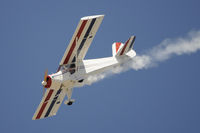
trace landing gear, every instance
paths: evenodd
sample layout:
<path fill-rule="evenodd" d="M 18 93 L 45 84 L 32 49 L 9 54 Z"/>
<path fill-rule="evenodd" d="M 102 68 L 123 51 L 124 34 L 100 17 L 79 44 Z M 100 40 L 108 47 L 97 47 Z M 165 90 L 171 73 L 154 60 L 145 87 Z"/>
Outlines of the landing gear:
<path fill-rule="evenodd" d="M 67 105 L 72 105 L 73 102 L 69 101 Z"/>
<path fill-rule="evenodd" d="M 75 100 L 71 99 L 72 100 L 66 100 L 64 103 L 64 104 L 69 105 L 69 106 L 73 104 Z"/>
<path fill-rule="evenodd" d="M 85 80 L 83 79 L 82 79 L 77 82 L 81 83 Z"/>
<path fill-rule="evenodd" d="M 72 95 L 73 88 L 67 88 L 66 91 L 68 99 L 69 100 L 65 100 L 64 104 L 68 105 L 72 105 L 75 100 L 73 99 L 71 99 L 71 95 Z"/>

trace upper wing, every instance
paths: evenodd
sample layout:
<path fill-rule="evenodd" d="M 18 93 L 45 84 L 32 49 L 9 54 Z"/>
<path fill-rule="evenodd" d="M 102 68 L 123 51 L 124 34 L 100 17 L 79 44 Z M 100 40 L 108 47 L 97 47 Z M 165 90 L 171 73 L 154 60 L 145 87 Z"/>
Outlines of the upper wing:
<path fill-rule="evenodd" d="M 52 116 L 56 115 L 57 112 L 66 94 L 65 89 L 59 88 L 55 89 L 47 89 L 47 91 L 46 91 L 44 96 L 43 96 L 42 100 L 39 105 L 32 119 L 34 120 Z"/>
<path fill-rule="evenodd" d="M 89 16 L 81 18 L 81 19 L 69 44 L 59 65 L 58 71 L 59 71 L 61 66 L 65 64 L 71 64 L 73 61 L 75 64 L 76 60 L 81 60 L 85 57 L 86 53 L 87 52 L 90 45 L 98 29 L 104 17 L 104 15 L 97 15 L 95 16 Z"/>

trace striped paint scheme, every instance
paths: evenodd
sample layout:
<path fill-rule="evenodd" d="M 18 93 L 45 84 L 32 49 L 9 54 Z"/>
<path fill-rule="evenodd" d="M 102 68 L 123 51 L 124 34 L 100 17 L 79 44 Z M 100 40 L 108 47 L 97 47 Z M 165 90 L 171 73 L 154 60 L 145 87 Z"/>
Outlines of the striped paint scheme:
<path fill-rule="evenodd" d="M 83 30 L 88 20 L 84 20 L 82 23 L 80 28 L 76 36 L 75 37 L 71 47 L 65 59 L 63 64 L 67 64 L 74 49 L 76 45 L 76 38 L 79 38 L 80 37 Z"/>
<path fill-rule="evenodd" d="M 81 43 L 79 47 L 77 52 L 79 53 L 77 54 L 78 56 L 85 43 L 87 39 L 87 37 L 88 37 L 90 32 L 93 27 L 94 24 L 96 20 L 96 18 L 92 19 L 92 20 L 87 30 Z"/>
<path fill-rule="evenodd" d="M 52 88 L 47 95 L 38 113 L 36 117 L 36 119 L 40 119 L 41 116 L 45 108 L 48 103 L 48 101 L 50 98 L 54 90 Z"/>
<path fill-rule="evenodd" d="M 62 89 L 59 89 L 55 95 L 53 100 L 50 105 L 44 117 L 48 117 L 54 105 L 58 98 L 60 93 L 61 93 Z"/>
<path fill-rule="evenodd" d="M 120 54 L 121 55 L 123 55 L 128 43 L 130 39 L 125 43 L 125 44 Z"/>
<path fill-rule="evenodd" d="M 130 45 L 129 48 L 130 50 L 133 46 L 133 44 L 136 38 L 135 36 L 134 36 Z"/>
<path fill-rule="evenodd" d="M 77 44 L 76 43 L 76 38 L 80 38 L 81 37 L 84 30 L 89 20 L 83 20 L 83 21 L 76 36 L 75 37 L 75 38 L 70 48 L 69 52 L 68 52 L 66 57 L 63 63 L 64 64 L 70 63 L 69 62 L 70 58 L 72 58 L 71 56 L 73 52 L 76 48 L 75 48 Z M 83 37 L 82 41 L 81 42 L 77 51 L 78 52 L 77 55 L 79 55 L 87 39 L 87 38 L 89 35 L 92 29 L 93 28 L 96 21 L 96 18 L 94 18 L 93 20 L 92 18 L 90 25 L 89 25 L 87 30 L 84 36 Z M 57 71 L 59 71 L 61 67 L 62 66 L 59 66 Z M 73 58 L 74 60 L 74 57 Z"/>

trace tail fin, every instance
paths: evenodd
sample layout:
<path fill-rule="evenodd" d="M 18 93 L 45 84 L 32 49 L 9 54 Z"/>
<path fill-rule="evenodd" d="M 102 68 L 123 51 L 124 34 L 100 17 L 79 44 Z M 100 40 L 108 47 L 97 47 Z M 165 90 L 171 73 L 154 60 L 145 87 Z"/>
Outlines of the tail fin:
<path fill-rule="evenodd" d="M 134 42 L 136 37 L 135 36 L 131 36 L 126 42 L 125 44 L 118 42 L 113 43 L 112 48 L 113 57 L 114 56 L 120 56 L 125 54 L 130 51 L 133 47 Z"/>
<path fill-rule="evenodd" d="M 120 48 L 121 50 L 124 45 L 124 44 L 120 42 L 116 42 L 112 44 L 112 53 L 114 57 L 120 50 Z"/>

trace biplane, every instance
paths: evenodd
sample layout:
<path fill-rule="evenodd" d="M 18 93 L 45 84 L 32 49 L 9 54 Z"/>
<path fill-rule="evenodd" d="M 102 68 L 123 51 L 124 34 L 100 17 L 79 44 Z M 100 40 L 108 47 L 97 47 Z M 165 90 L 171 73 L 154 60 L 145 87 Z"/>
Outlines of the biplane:
<path fill-rule="evenodd" d="M 114 68 L 128 61 L 134 57 L 136 53 L 133 49 L 133 45 L 135 40 L 135 36 L 131 36 L 125 43 L 117 42 L 112 43 L 112 56 L 110 57 L 94 59 L 90 59 L 86 60 L 84 58 L 101 23 L 105 15 L 96 15 L 94 16 L 89 16 L 81 18 L 76 29 L 68 46 L 62 58 L 58 67 L 57 72 L 49 75 L 46 69 L 45 73 L 43 82 L 42 80 L 43 90 L 43 97 L 32 119 L 34 120 L 54 116 L 57 112 L 66 95 L 67 95 L 67 100 L 64 101 L 64 104 L 68 105 L 72 105 L 75 100 L 71 98 L 72 96 L 73 88 L 82 86 L 86 85 L 86 79 L 92 75 L 99 74 L 106 71 Z M 46 87 L 46 92 L 45 90 Z"/>

